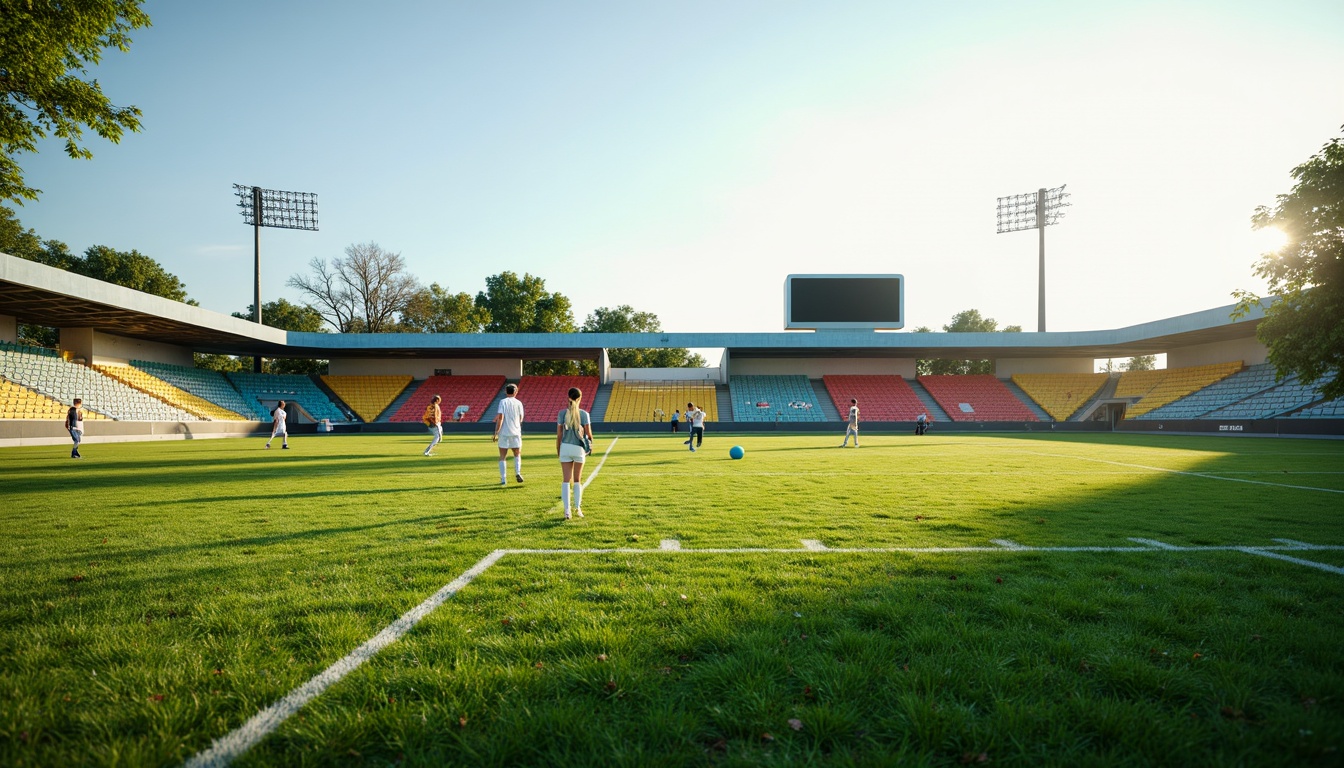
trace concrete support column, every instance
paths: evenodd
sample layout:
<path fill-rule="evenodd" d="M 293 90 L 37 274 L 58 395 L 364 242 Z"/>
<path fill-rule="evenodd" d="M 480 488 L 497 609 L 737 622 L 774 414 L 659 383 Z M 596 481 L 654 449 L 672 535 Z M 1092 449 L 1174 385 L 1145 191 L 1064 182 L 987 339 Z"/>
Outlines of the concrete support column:
<path fill-rule="evenodd" d="M 83 359 L 88 365 L 94 361 L 94 328 L 60 328 L 59 333 L 59 346 L 61 351 L 70 353 L 71 357 L 77 359 Z"/>
<path fill-rule="evenodd" d="M 18 339 L 17 324 L 17 319 L 12 316 L 0 315 L 0 341 L 11 343 L 16 343 Z"/>

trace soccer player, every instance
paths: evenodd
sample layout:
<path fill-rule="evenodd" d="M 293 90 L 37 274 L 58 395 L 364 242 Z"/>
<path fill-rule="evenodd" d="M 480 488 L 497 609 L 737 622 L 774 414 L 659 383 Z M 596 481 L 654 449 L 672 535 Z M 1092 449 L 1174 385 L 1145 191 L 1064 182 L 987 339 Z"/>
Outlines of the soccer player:
<path fill-rule="evenodd" d="M 72 405 L 67 414 L 65 425 L 73 441 L 71 459 L 81 459 L 82 457 L 79 451 L 79 446 L 82 440 L 84 429 L 83 423 L 84 419 L 84 412 L 81 398 L 75 398 Z"/>
<path fill-rule="evenodd" d="M 433 456 L 433 448 L 442 441 L 442 425 L 441 396 L 436 394 L 427 407 L 423 419 L 432 436 L 431 442 L 424 452 L 424 456 Z"/>
<path fill-rule="evenodd" d="M 854 447 L 859 447 L 859 408 L 857 404 L 857 399 L 851 399 L 851 405 L 849 409 L 846 432 L 844 441 L 840 447 L 847 447 L 851 434 L 854 439 Z"/>
<path fill-rule="evenodd" d="M 579 407 L 582 396 L 581 390 L 575 386 L 568 390 L 568 407 L 557 414 L 556 452 L 561 465 L 563 478 L 561 496 L 564 506 L 564 519 L 571 520 L 571 507 L 575 517 L 584 518 L 581 507 L 582 499 L 582 475 L 587 452 L 587 444 L 591 442 L 592 435 L 590 414 Z"/>
<path fill-rule="evenodd" d="M 287 442 L 287 413 L 285 409 L 286 402 L 281 399 L 273 412 L 273 430 L 270 438 L 264 448 L 270 449 L 271 443 L 277 435 L 282 437 L 282 449 L 289 449 Z"/>
<path fill-rule="evenodd" d="M 699 446 L 701 446 L 703 441 L 705 412 L 692 402 L 688 402 L 688 408 L 685 415 L 690 427 L 690 437 L 684 443 L 690 446 L 690 452 L 695 452 Z"/>
<path fill-rule="evenodd" d="M 495 419 L 492 441 L 497 441 L 499 452 L 499 463 L 500 485 L 506 485 L 507 455 L 511 449 L 513 453 L 516 483 L 524 483 L 524 478 L 521 471 L 522 424 L 524 416 L 524 406 L 516 397 L 518 386 L 509 382 L 505 388 L 506 396 L 500 401 Z"/>

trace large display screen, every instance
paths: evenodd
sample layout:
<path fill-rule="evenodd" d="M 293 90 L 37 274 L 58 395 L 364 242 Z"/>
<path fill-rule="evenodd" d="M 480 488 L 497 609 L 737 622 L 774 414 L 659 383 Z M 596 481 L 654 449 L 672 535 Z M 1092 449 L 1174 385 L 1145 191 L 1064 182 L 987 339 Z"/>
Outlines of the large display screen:
<path fill-rule="evenodd" d="M 785 295 L 785 328 L 790 329 L 900 329 L 904 326 L 903 276 L 890 274 L 833 275 L 790 275 L 786 278 Z"/>

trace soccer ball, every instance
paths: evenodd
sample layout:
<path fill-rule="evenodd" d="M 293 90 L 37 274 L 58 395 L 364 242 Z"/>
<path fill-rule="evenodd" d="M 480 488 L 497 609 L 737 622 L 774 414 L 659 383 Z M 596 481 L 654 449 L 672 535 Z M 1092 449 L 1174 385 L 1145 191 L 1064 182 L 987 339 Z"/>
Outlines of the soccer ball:
<path fill-rule="evenodd" d="M 742 459 L 744 455 L 744 449 L 740 446 L 734 446 L 730 449 L 729 454 L 732 459 L 737 460 Z"/>

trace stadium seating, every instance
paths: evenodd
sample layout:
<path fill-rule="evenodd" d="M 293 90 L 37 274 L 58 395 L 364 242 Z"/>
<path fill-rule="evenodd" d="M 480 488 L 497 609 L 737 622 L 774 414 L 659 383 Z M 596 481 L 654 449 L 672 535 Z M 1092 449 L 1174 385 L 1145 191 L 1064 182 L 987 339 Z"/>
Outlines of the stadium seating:
<path fill-rule="evenodd" d="M 130 365 L 95 365 L 97 370 L 155 398 L 207 420 L 245 420 L 242 414 L 223 408 Z"/>
<path fill-rule="evenodd" d="M 450 421 L 459 406 L 466 405 L 468 409 L 462 420 L 468 422 L 480 421 L 506 382 L 503 375 L 440 375 L 427 378 L 389 420 L 393 422 L 418 423 L 422 421 L 425 410 L 435 394 L 441 395 L 442 400 L 440 406 L 445 421 Z"/>
<path fill-rule="evenodd" d="M 953 421 L 1040 421 L 1011 391 L 993 375 L 979 375 L 935 375 L 919 376 L 918 380 L 934 398 Z"/>
<path fill-rule="evenodd" d="M 102 414 L 117 420 L 159 421 L 200 421 L 199 417 L 167 404 L 83 365 L 67 361 L 50 350 L 41 350 L 14 344 L 2 344 L 0 348 L 0 374 L 15 382 L 67 405 L 76 397 L 82 398 L 86 411 Z"/>
<path fill-rule="evenodd" d="M 1260 364 L 1246 367 L 1242 370 L 1175 401 L 1149 411 L 1137 417 L 1141 420 L 1186 419 L 1200 418 L 1214 410 L 1228 406 L 1278 385 L 1273 365 Z"/>
<path fill-rule="evenodd" d="M 897 375 L 825 375 L 823 380 L 829 394 L 841 416 L 847 418 L 851 399 L 858 399 L 862 421 L 913 421 L 928 410 L 905 379 Z"/>
<path fill-rule="evenodd" d="M 1300 418 L 1309 419 L 1320 418 L 1337 419 L 1344 418 L 1344 398 L 1337 399 L 1320 403 L 1293 413 L 1289 414 L 1289 418 Z"/>
<path fill-rule="evenodd" d="M 1300 383 L 1295 376 L 1290 376 L 1281 384 L 1253 395 L 1238 402 L 1210 412 L 1205 418 L 1228 419 L 1266 419 L 1284 416 L 1316 403 L 1322 399 L 1319 387 L 1323 382 L 1307 385 Z"/>
<path fill-rule="evenodd" d="M 343 376 L 323 375 L 320 379 L 365 422 L 373 422 L 390 405 L 413 380 L 410 375 L 396 376 Z"/>
<path fill-rule="evenodd" d="M 1056 421 L 1065 421 L 1100 391 L 1107 381 L 1108 374 L 1104 373 L 1086 374 L 1014 374 L 1011 379 Z"/>
<path fill-rule="evenodd" d="M 735 420 L 743 422 L 814 422 L 825 421 L 825 417 L 816 400 L 816 395 L 807 377 L 803 375 L 735 375 L 730 377 L 730 388 Z"/>
<path fill-rule="evenodd" d="M 591 412 L 593 402 L 600 384 L 599 378 L 593 376 L 523 376 L 519 383 L 518 399 L 524 403 L 524 422 L 542 422 L 555 423 L 559 412 L 568 406 L 568 389 L 577 386 L 584 392 L 580 402 L 581 409 Z"/>
<path fill-rule="evenodd" d="M 131 360 L 132 366 L 225 409 L 239 414 L 246 420 L 270 420 L 270 415 L 263 413 L 259 406 L 248 404 L 235 387 L 221 372 L 149 361 Z"/>
<path fill-rule="evenodd" d="M 604 420 L 610 422 L 634 422 L 667 421 L 675 410 L 684 410 L 688 402 L 695 402 L 706 414 L 705 422 L 718 421 L 715 385 L 711 382 L 699 381 L 641 381 L 637 382 L 617 381 L 613 385 Z M 656 411 L 662 411 L 661 417 L 656 416 Z"/>
<path fill-rule="evenodd" d="M 1125 398 L 1139 397 L 1138 402 L 1131 404 L 1126 410 L 1126 419 L 1136 418 L 1234 374 L 1241 370 L 1244 365 L 1239 361 L 1226 363 L 1180 368 L 1145 371 L 1130 371 L 1122 374 L 1116 388 L 1116 397 Z"/>
<path fill-rule="evenodd" d="M 0 419 L 64 419 L 68 411 L 68 405 L 57 401 L 40 393 L 4 378 L 0 376 Z M 92 412 L 86 412 L 86 419 L 103 419 L 103 415 Z"/>
<path fill-rule="evenodd" d="M 255 404 L 251 409 L 260 420 L 270 421 L 272 417 L 262 404 L 262 400 L 271 401 L 281 399 L 298 403 L 315 420 L 327 419 L 332 422 L 344 422 L 348 419 L 340 410 L 316 385 L 308 376 L 296 374 L 263 374 L 233 371 L 225 374 L 249 405 Z"/>

